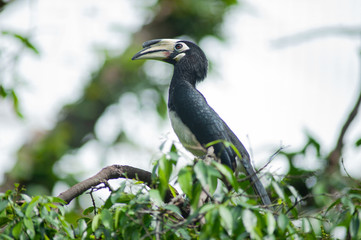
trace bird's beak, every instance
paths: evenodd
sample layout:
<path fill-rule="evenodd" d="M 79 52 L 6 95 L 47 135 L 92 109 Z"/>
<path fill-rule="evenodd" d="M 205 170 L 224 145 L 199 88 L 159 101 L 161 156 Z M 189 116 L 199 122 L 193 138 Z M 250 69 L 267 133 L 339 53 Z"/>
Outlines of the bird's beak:
<path fill-rule="evenodd" d="M 143 49 L 137 53 L 132 57 L 132 60 L 145 59 L 164 60 L 169 59 L 170 55 L 173 53 L 175 44 L 180 40 L 170 39 L 156 39 L 154 40 L 150 40 L 143 43 Z"/>

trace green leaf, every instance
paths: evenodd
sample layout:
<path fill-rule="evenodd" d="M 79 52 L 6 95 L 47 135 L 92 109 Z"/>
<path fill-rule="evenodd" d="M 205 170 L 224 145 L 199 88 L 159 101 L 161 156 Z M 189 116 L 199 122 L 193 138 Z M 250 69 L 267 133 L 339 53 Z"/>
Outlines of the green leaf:
<path fill-rule="evenodd" d="M 92 206 L 87 208 L 83 211 L 83 215 L 87 215 L 94 211 L 94 207 Z"/>
<path fill-rule="evenodd" d="M 0 203 L 0 213 L 7 207 L 9 202 L 7 201 L 9 200 L 2 200 Z"/>
<path fill-rule="evenodd" d="M 3 86 L 1 84 L 0 87 L 0 96 L 4 98 L 7 96 L 7 92 Z"/>
<path fill-rule="evenodd" d="M 177 196 L 177 192 L 175 188 L 169 184 L 168 187 L 169 185 L 169 190 L 170 190 L 173 197 L 176 197 Z"/>
<path fill-rule="evenodd" d="M 1 32 L 5 35 L 11 35 L 20 40 L 28 49 L 32 50 L 35 54 L 39 54 L 39 51 L 37 49 L 30 41 L 27 37 L 21 36 L 21 35 L 9 32 Z"/>
<path fill-rule="evenodd" d="M 268 235 L 272 235 L 276 228 L 276 222 L 275 217 L 271 212 L 267 212 L 266 217 L 267 227 L 267 231 Z"/>
<path fill-rule="evenodd" d="M 17 215 L 22 218 L 23 217 L 25 216 L 23 212 L 22 212 L 20 208 L 16 207 L 13 208 L 13 209 L 16 214 Z"/>
<path fill-rule="evenodd" d="M 221 164 L 217 162 L 213 162 L 216 167 L 224 176 L 227 180 L 232 186 L 235 191 L 238 191 L 238 183 L 236 178 L 233 172 L 228 166 Z"/>
<path fill-rule="evenodd" d="M 272 180 L 272 185 L 278 196 L 283 200 L 285 200 L 285 195 L 283 191 L 277 182 L 273 181 Z"/>
<path fill-rule="evenodd" d="M 16 240 L 17 239 L 18 239 L 22 231 L 22 224 L 23 226 L 22 222 L 18 222 L 14 227 L 12 230 L 12 233 Z"/>
<path fill-rule="evenodd" d="M 200 183 L 199 182 L 195 182 L 197 183 L 193 184 L 192 191 L 192 198 L 190 199 L 191 201 L 191 206 L 193 210 L 197 210 L 198 209 L 198 205 L 200 197 L 202 191 L 202 187 Z"/>
<path fill-rule="evenodd" d="M 204 205 L 200 208 L 199 213 L 201 214 L 206 213 L 212 210 L 217 206 L 211 203 L 208 203 Z"/>
<path fill-rule="evenodd" d="M 206 164 L 202 161 L 198 161 L 196 165 L 194 167 L 194 171 L 198 180 L 199 180 L 203 187 L 208 186 L 207 175 L 207 168 Z"/>
<path fill-rule="evenodd" d="M 339 204 L 341 202 L 341 198 L 339 198 L 335 201 L 326 209 L 325 214 L 327 214 L 334 206 Z"/>
<path fill-rule="evenodd" d="M 9 217 L 0 217 L 0 228 L 4 226 L 13 220 L 11 216 L 11 218 Z M 3 214 L 4 216 L 6 215 L 4 214 Z"/>
<path fill-rule="evenodd" d="M 159 206 L 164 204 L 163 199 L 160 194 L 159 190 L 157 189 L 151 189 L 149 192 L 149 193 L 151 200 L 155 202 L 155 204 Z"/>
<path fill-rule="evenodd" d="M 310 220 L 310 224 L 312 228 L 314 233 L 316 234 L 314 235 L 321 235 L 322 233 L 321 229 L 322 223 L 319 219 L 317 219 L 311 218 Z"/>
<path fill-rule="evenodd" d="M 180 216 L 182 216 L 180 209 L 175 205 L 167 205 L 163 208 L 166 209 L 179 215 Z"/>
<path fill-rule="evenodd" d="M 306 233 L 310 232 L 312 228 L 311 229 L 310 221 L 306 218 L 302 218 L 302 231 L 304 231 Z"/>
<path fill-rule="evenodd" d="M 355 210 L 355 206 L 351 199 L 347 196 L 341 198 L 341 202 L 344 206 L 349 208 L 350 213 L 353 214 Z"/>
<path fill-rule="evenodd" d="M 33 199 L 29 196 L 25 194 L 20 194 L 23 200 L 25 200 L 25 202 L 31 202 L 32 200 Z"/>
<path fill-rule="evenodd" d="M 15 239 L 11 237 L 6 235 L 7 234 L 0 234 L 0 239 L 9 240 L 13 240 Z"/>
<path fill-rule="evenodd" d="M 78 220 L 77 223 L 77 227 L 79 234 L 80 235 L 81 235 L 85 232 L 87 228 L 87 224 L 85 220 L 82 218 Z"/>
<path fill-rule="evenodd" d="M 360 227 L 360 221 L 359 216 L 357 211 L 356 211 L 351 220 L 350 225 L 350 232 L 352 239 L 357 239 L 358 234 Z"/>
<path fill-rule="evenodd" d="M 56 209 L 58 210 L 60 215 L 64 216 L 66 211 L 64 207 L 60 205 L 56 205 Z"/>
<path fill-rule="evenodd" d="M 220 219 L 218 208 L 215 208 L 208 212 L 207 212 L 205 216 L 206 224 L 204 225 L 205 229 L 206 230 L 202 230 L 205 231 L 207 237 L 205 238 L 203 236 L 203 239 L 216 239 L 218 238 L 219 240 L 219 230 L 221 226 L 220 221 L 221 217 Z"/>
<path fill-rule="evenodd" d="M 68 224 L 67 220 L 66 222 L 64 218 L 59 218 L 59 220 L 61 223 L 62 227 L 65 232 L 70 238 L 74 238 L 74 233 L 73 229 L 70 224 L 69 222 Z"/>
<path fill-rule="evenodd" d="M 185 167 L 180 170 L 178 174 L 178 182 L 183 192 L 190 198 L 192 198 L 192 174 L 189 168 L 187 167 Z"/>
<path fill-rule="evenodd" d="M 48 196 L 50 197 L 48 197 L 50 202 L 56 203 L 60 203 L 64 205 L 67 205 L 68 203 L 62 199 L 58 197 Z"/>
<path fill-rule="evenodd" d="M 165 157 L 167 156 L 163 156 L 159 161 L 159 165 L 158 174 L 160 183 L 159 186 L 159 190 L 162 197 L 163 198 L 164 198 L 167 190 L 168 190 L 169 180 L 170 177 L 172 172 L 173 166 L 172 162 Z"/>
<path fill-rule="evenodd" d="M 27 207 L 25 212 L 25 216 L 29 218 L 30 219 L 35 213 L 37 206 L 39 199 L 40 201 L 40 196 L 35 196 L 32 200 Z"/>
<path fill-rule="evenodd" d="M 34 225 L 31 219 L 27 218 L 24 218 L 24 224 L 26 229 L 26 233 L 31 237 L 29 238 L 34 238 L 35 236 L 35 232 Z"/>
<path fill-rule="evenodd" d="M 233 217 L 231 211 L 226 207 L 222 205 L 219 208 L 219 213 L 221 217 L 221 224 L 227 231 L 229 235 L 231 235 L 233 230 Z"/>
<path fill-rule="evenodd" d="M 119 226 L 120 214 L 122 213 L 122 209 L 118 207 L 117 209 L 116 207 L 115 214 L 114 220 L 115 218 L 114 226 L 116 229 L 120 227 Z"/>
<path fill-rule="evenodd" d="M 206 165 L 207 167 L 207 180 L 209 188 L 209 190 L 210 194 L 214 194 L 215 191 L 217 187 L 218 183 L 218 179 L 221 179 L 222 177 L 220 173 L 214 166 L 210 165 Z"/>
<path fill-rule="evenodd" d="M 112 230 L 113 228 L 113 221 L 112 216 L 108 209 L 103 209 L 101 213 L 101 219 L 103 224 L 105 228 Z"/>
<path fill-rule="evenodd" d="M 44 203 L 44 207 L 48 210 L 46 211 L 51 211 L 55 209 L 56 209 L 60 208 L 56 205 L 52 203 L 46 203 L 45 205 Z"/>
<path fill-rule="evenodd" d="M 162 94 L 159 94 L 159 96 L 156 108 L 157 110 L 158 115 L 162 118 L 165 119 L 167 116 L 167 112 L 168 108 L 167 107 L 167 103 Z"/>
<path fill-rule="evenodd" d="M 361 145 L 361 138 L 357 140 L 355 144 L 356 147 L 360 147 Z"/>
<path fill-rule="evenodd" d="M 17 96 L 14 90 L 11 90 L 11 94 L 13 101 L 13 107 L 15 111 L 18 116 L 18 117 L 23 118 L 23 116 L 20 110 L 18 97 Z"/>
<path fill-rule="evenodd" d="M 92 231 L 95 232 L 98 228 L 100 224 L 100 220 L 101 216 L 102 215 L 98 214 L 94 216 L 92 223 Z"/>
<path fill-rule="evenodd" d="M 290 191 L 293 196 L 297 199 L 301 198 L 300 197 L 299 193 L 298 192 L 293 186 L 289 185 L 287 185 L 287 187 Z"/>
<path fill-rule="evenodd" d="M 217 144 L 223 142 L 223 140 L 216 140 L 214 141 L 213 141 L 205 145 L 206 148 L 210 148 L 209 147 Z"/>
<path fill-rule="evenodd" d="M 347 196 L 351 199 L 355 198 L 359 200 L 361 200 L 361 188 L 360 190 L 356 189 L 353 189 L 350 191 L 355 192 L 350 194 Z"/>
<path fill-rule="evenodd" d="M 135 198 L 135 195 L 133 194 L 121 192 L 117 192 L 116 194 L 111 195 L 111 202 L 114 203 L 126 203 L 126 204 L 130 202 L 131 200 Z"/>
<path fill-rule="evenodd" d="M 251 237 L 251 238 L 256 239 L 261 239 L 260 236 L 258 236 L 256 231 L 255 230 L 257 223 L 257 218 L 255 214 L 251 211 L 249 209 L 245 209 L 242 213 L 242 220 L 245 227 L 248 233 L 250 233 Z"/>
<path fill-rule="evenodd" d="M 168 153 L 171 161 L 172 161 L 176 164 L 179 158 L 179 155 L 174 145 L 172 145 L 171 151 Z"/>
<path fill-rule="evenodd" d="M 281 230 L 283 233 L 287 227 L 288 223 L 289 225 L 289 220 L 287 216 L 283 214 L 280 214 L 277 219 L 278 226 Z"/>
<path fill-rule="evenodd" d="M 176 234 L 179 235 L 180 239 L 192 239 L 188 232 L 184 229 L 183 228 L 179 228 L 178 230 L 177 228 Z"/>

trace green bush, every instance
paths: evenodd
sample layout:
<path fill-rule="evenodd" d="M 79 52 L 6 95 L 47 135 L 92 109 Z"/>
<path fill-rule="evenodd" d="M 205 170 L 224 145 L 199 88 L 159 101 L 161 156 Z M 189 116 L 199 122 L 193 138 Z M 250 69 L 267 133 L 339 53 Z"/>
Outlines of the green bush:
<path fill-rule="evenodd" d="M 300 196 L 294 187 L 287 184 L 284 180 L 278 181 L 271 179 L 271 189 L 274 205 L 266 208 L 258 205 L 258 201 L 251 191 L 247 179 L 243 176 L 236 178 L 230 169 L 226 166 L 214 161 L 198 161 L 181 169 L 178 174 L 177 181 L 182 192 L 178 195 L 169 182 L 174 173 L 174 167 L 177 161 L 178 155 L 174 150 L 170 153 L 165 155 L 158 160 L 154 168 L 154 188 L 151 189 L 138 181 L 133 183 L 139 186 L 138 190 L 129 192 L 125 191 L 127 182 L 123 182 L 117 190 L 112 192 L 102 206 L 91 206 L 83 211 L 83 216 L 78 218 L 75 224 L 71 224 L 66 214 L 68 210 L 64 202 L 58 198 L 46 196 L 28 197 L 17 187 L 12 191 L 0 194 L 0 239 L 7 239 L 191 239 L 332 239 L 340 233 L 344 233 L 342 237 L 349 239 L 361 239 L 360 222 L 361 218 L 360 209 L 361 194 L 359 188 L 345 188 L 343 192 L 337 195 L 323 194 L 322 197 L 328 199 L 326 206 L 316 209 L 305 208 L 303 201 L 307 198 L 314 198 L 318 196 Z M 202 190 L 207 192 L 209 200 L 198 208 L 198 204 Z M 165 195 L 170 189 L 174 197 L 171 201 L 165 202 Z"/>

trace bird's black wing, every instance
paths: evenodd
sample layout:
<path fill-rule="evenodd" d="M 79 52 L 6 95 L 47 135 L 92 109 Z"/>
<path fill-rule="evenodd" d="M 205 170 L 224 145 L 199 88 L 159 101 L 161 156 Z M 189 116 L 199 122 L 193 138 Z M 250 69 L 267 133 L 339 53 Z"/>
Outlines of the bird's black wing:
<path fill-rule="evenodd" d="M 183 123 L 187 126 L 194 135 L 200 144 L 204 145 L 217 140 L 231 141 L 227 134 L 227 128 L 222 120 L 219 116 L 207 103 L 202 94 L 187 82 L 184 82 L 177 85 L 177 86 L 172 93 L 170 104 L 170 111 L 174 110 Z M 214 145 L 215 153 L 221 158 L 221 162 L 234 169 L 236 163 L 234 154 L 229 148 L 225 148 L 223 143 L 218 143 Z"/>
<path fill-rule="evenodd" d="M 257 176 L 251 164 L 249 154 L 243 145 L 237 137 L 227 125 L 214 110 L 210 107 L 202 94 L 187 82 L 179 84 L 173 89 L 170 104 L 170 110 L 174 110 L 182 121 L 190 130 L 201 144 L 204 145 L 217 140 L 224 140 L 232 143 L 237 149 L 242 156 L 241 163 L 250 179 L 255 192 L 261 197 L 263 204 L 267 205 L 271 204 L 270 200 L 266 191 Z M 221 159 L 222 164 L 225 164 L 235 171 L 237 163 L 237 154 L 229 147 L 225 147 L 224 143 L 218 143 L 214 145 L 215 154 Z"/>

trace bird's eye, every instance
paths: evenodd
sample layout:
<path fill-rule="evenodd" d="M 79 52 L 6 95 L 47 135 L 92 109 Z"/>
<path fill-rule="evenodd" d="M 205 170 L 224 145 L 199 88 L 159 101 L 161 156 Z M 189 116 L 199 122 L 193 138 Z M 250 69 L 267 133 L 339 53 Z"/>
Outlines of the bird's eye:
<path fill-rule="evenodd" d="M 178 50 L 182 49 L 183 47 L 184 46 L 180 43 L 179 43 L 175 45 L 175 49 Z"/>

